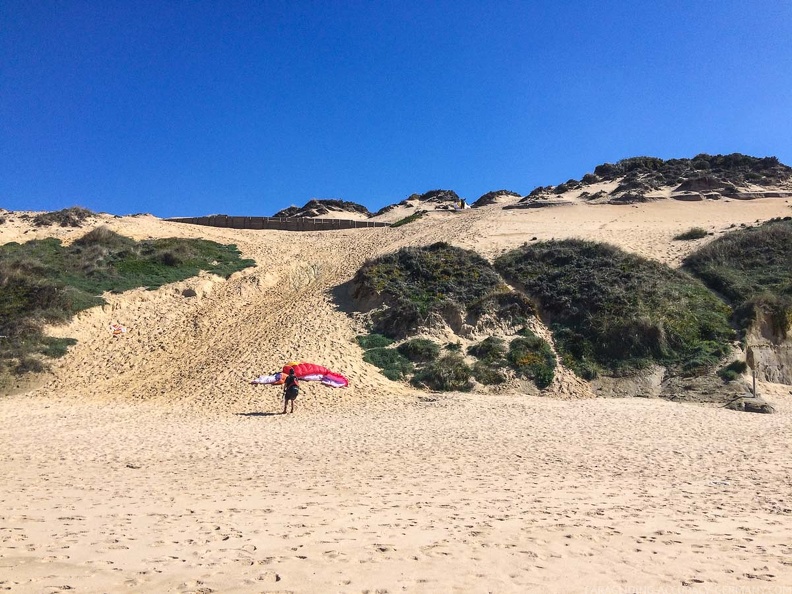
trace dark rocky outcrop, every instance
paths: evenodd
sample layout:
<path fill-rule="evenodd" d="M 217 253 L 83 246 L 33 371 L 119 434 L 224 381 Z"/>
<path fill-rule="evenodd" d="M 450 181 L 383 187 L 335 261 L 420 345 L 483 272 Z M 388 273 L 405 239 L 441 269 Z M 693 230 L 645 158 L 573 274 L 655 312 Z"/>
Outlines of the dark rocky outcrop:
<path fill-rule="evenodd" d="M 736 398 L 727 404 L 725 408 L 738 411 L 758 413 L 771 414 L 775 412 L 775 408 L 761 397 L 754 397 L 750 393 L 743 396 Z"/>

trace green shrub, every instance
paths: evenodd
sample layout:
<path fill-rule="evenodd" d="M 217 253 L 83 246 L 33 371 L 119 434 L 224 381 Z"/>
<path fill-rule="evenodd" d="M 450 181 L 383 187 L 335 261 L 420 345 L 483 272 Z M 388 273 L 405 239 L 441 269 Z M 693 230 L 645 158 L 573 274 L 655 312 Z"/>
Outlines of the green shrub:
<path fill-rule="evenodd" d="M 56 224 L 62 227 L 81 227 L 85 220 L 96 215 L 91 211 L 84 208 L 75 206 L 57 211 L 38 214 L 33 219 L 33 224 L 38 227 L 48 226 Z"/>
<path fill-rule="evenodd" d="M 436 360 L 440 352 L 440 346 L 431 340 L 420 338 L 416 338 L 405 342 L 396 348 L 404 357 L 413 362 L 428 362 Z"/>
<path fill-rule="evenodd" d="M 42 342 L 43 346 L 41 353 L 46 356 L 52 358 L 59 358 L 65 355 L 69 346 L 72 346 L 77 343 L 77 340 L 72 338 L 63 338 L 45 337 Z"/>
<path fill-rule="evenodd" d="M 503 255 L 494 262 L 501 274 L 538 301 L 550 322 L 556 346 L 565 363 L 582 377 L 593 377 L 602 372 L 615 375 L 628 374 L 653 362 L 681 369 L 684 364 L 691 373 L 690 362 L 708 364 L 725 353 L 734 334 L 729 324 L 730 310 L 699 282 L 683 273 L 608 245 L 578 240 L 565 240 L 531 244 Z"/>
<path fill-rule="evenodd" d="M 703 238 L 707 236 L 708 232 L 704 229 L 700 227 L 695 227 L 678 235 L 673 238 L 675 240 L 694 240 Z"/>
<path fill-rule="evenodd" d="M 614 164 L 607 163 L 596 167 L 594 173 L 604 181 L 613 181 L 622 177 L 628 180 L 637 180 L 643 178 L 652 178 L 655 185 L 670 185 L 682 178 L 687 179 L 698 176 L 703 172 L 720 180 L 735 184 L 742 183 L 746 178 L 758 183 L 774 183 L 790 179 L 792 175 L 792 168 L 781 163 L 774 157 L 759 158 L 736 153 L 725 155 L 716 155 L 700 154 L 690 159 L 673 159 L 665 160 L 653 157 L 635 157 L 622 160 Z"/>
<path fill-rule="evenodd" d="M 390 345 L 395 341 L 380 334 L 372 333 L 374 334 L 358 335 L 356 339 L 359 345 L 365 350 L 375 348 L 382 348 Z"/>
<path fill-rule="evenodd" d="M 510 343 L 508 352 L 506 356 L 508 361 L 518 374 L 533 380 L 536 385 L 541 389 L 548 387 L 552 382 L 556 365 L 556 359 L 548 343 L 535 335 L 514 338 Z"/>
<path fill-rule="evenodd" d="M 482 341 L 467 348 L 467 353 L 483 361 L 502 361 L 506 354 L 507 350 L 505 345 L 505 341 L 501 338 L 490 336 Z"/>
<path fill-rule="evenodd" d="M 423 325 L 431 314 L 438 314 L 442 316 L 459 316 L 464 308 L 491 293 L 502 284 L 502 280 L 489 263 L 473 251 L 457 248 L 444 243 L 436 243 L 430 246 L 419 248 L 404 248 L 396 252 L 366 263 L 357 273 L 354 280 L 355 296 L 365 298 L 375 295 L 389 306 L 373 316 L 374 331 L 393 338 L 402 338 L 414 332 Z"/>
<path fill-rule="evenodd" d="M 733 381 L 739 378 L 747 369 L 747 362 L 736 360 L 725 366 L 718 371 L 718 375 L 726 382 Z"/>
<path fill-rule="evenodd" d="M 499 285 L 495 290 L 466 305 L 467 313 L 476 320 L 485 314 L 489 314 L 505 322 L 509 322 L 514 325 L 523 324 L 530 317 L 536 314 L 536 306 L 527 296 L 504 287 L 506 285 Z"/>
<path fill-rule="evenodd" d="M 390 227 L 399 227 L 406 224 L 416 221 L 422 218 L 426 215 L 426 211 L 420 210 L 412 214 L 393 223 Z"/>
<path fill-rule="evenodd" d="M 462 346 L 460 342 L 449 342 L 444 345 L 444 349 L 451 352 L 461 352 L 462 348 Z"/>
<path fill-rule="evenodd" d="M 465 363 L 461 355 L 457 353 L 449 353 L 428 364 L 414 375 L 412 382 L 417 387 L 425 386 L 432 390 L 445 391 L 469 391 L 472 387 L 470 380 L 473 371 Z"/>
<path fill-rule="evenodd" d="M 480 360 L 473 365 L 472 372 L 474 378 L 480 383 L 486 385 L 495 385 L 504 383 L 507 379 L 495 362 Z"/>
<path fill-rule="evenodd" d="M 19 375 L 30 373 L 41 373 L 47 370 L 47 368 L 39 359 L 32 356 L 24 356 L 17 362 L 13 372 Z"/>
<path fill-rule="evenodd" d="M 363 360 L 380 368 L 382 373 L 389 379 L 393 381 L 398 381 L 411 374 L 414 369 L 413 364 L 402 355 L 395 348 L 374 348 L 364 351 Z"/>
<path fill-rule="evenodd" d="M 723 296 L 733 305 L 735 311 L 734 322 L 744 331 L 760 313 L 768 316 L 777 334 L 783 338 L 792 326 L 792 221 L 784 219 L 775 219 L 756 227 L 736 230 L 723 235 L 687 257 L 684 262 L 685 268 L 703 280 L 706 285 Z"/>

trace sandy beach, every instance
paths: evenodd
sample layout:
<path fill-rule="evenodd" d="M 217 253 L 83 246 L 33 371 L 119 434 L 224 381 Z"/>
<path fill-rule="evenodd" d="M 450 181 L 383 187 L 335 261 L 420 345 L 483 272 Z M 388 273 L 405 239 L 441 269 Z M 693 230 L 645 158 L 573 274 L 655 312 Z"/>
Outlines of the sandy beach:
<path fill-rule="evenodd" d="M 427 220 L 401 227 L 309 233 L 220 229 L 164 222 L 154 217 L 100 217 L 94 221 L 131 237 L 201 237 L 235 245 L 258 264 L 225 280 L 205 275 L 153 291 L 137 290 L 107 297 L 108 305 L 87 311 L 50 333 L 79 339 L 39 388 L 0 399 L 0 588 L 16 592 L 652 592 L 792 592 L 792 386 L 760 383 L 759 390 L 776 408 L 775 415 L 750 415 L 710 405 L 683 404 L 654 399 L 597 399 L 564 373 L 541 397 L 506 389 L 499 393 L 428 393 L 388 380 L 365 361 L 354 337 L 365 329 L 337 291 L 367 259 L 406 246 L 445 241 L 492 257 L 529 240 L 574 237 L 605 241 L 676 267 L 688 252 L 733 227 L 792 213 L 785 199 L 685 203 L 667 199 L 638 206 L 583 205 L 532 210 L 503 210 L 497 205 L 455 213 L 431 213 Z M 314 361 L 347 375 L 351 386 L 343 391 L 307 384 L 292 415 L 282 415 L 278 388 L 249 385 L 249 380 L 295 359 Z M 55 234 L 70 242 L 91 228 L 36 230 L 12 219 L 0 228 L 0 243 Z M 697 225 L 714 234 L 697 241 L 674 241 L 673 236 Z M 129 328 L 128 335 L 113 340 L 107 326 L 116 320 Z M 404 214 L 393 210 L 384 219 L 395 220 Z"/>

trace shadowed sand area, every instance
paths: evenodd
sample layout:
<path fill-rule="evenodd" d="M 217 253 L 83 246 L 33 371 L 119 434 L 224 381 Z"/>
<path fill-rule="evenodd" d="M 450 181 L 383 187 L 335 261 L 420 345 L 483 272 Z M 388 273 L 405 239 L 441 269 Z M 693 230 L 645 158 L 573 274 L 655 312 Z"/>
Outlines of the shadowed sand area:
<path fill-rule="evenodd" d="M 96 222 L 133 237 L 201 237 L 236 245 L 259 265 L 224 280 L 204 276 L 159 289 L 106 296 L 109 304 L 83 313 L 51 333 L 78 339 L 41 388 L 0 399 L 0 590 L 15 592 L 546 592 L 727 591 L 774 592 L 792 588 L 792 387 L 760 383 L 760 392 L 777 407 L 775 415 L 751 415 L 715 407 L 645 399 L 594 399 L 569 375 L 561 375 L 542 398 L 507 390 L 499 394 L 433 394 L 389 381 L 365 361 L 353 337 L 363 329 L 332 293 L 367 259 L 405 246 L 447 241 L 491 257 L 531 239 L 574 237 L 607 241 L 671 265 L 729 227 L 792 213 L 784 200 L 693 202 L 661 201 L 636 207 L 575 205 L 561 209 L 503 211 L 499 205 L 456 213 L 433 213 L 428 222 L 390 229 L 305 233 L 240 231 L 170 224 L 151 217 L 102 218 Z M 282 416 L 278 388 L 252 387 L 249 380 L 296 358 L 316 361 L 349 377 L 347 391 L 305 384 L 294 415 Z M 11 220 L 0 228 L 0 242 L 20 241 L 50 233 L 70 242 L 88 229 L 33 230 Z M 671 237 L 696 225 L 715 235 L 692 242 L 674 242 Z M 129 327 L 129 334 L 115 341 L 106 329 L 115 320 Z"/>

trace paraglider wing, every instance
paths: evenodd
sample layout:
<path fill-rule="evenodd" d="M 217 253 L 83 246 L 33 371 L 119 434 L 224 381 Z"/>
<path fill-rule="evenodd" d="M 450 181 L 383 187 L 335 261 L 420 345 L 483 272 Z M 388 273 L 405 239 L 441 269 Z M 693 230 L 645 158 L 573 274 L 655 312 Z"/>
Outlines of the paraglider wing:
<path fill-rule="evenodd" d="M 318 381 L 325 385 L 332 387 L 340 388 L 349 386 L 347 378 L 342 375 L 332 371 L 327 368 L 313 363 L 303 362 L 292 362 L 285 364 L 282 371 L 284 375 L 288 375 L 290 369 L 294 369 L 298 380 L 307 381 Z"/>
<path fill-rule="evenodd" d="M 251 384 L 258 385 L 283 385 L 291 369 L 295 369 L 295 375 L 299 381 L 318 381 L 324 385 L 336 388 L 343 388 L 348 387 L 348 382 L 347 378 L 322 366 L 316 364 L 297 361 L 285 364 L 281 371 L 268 375 L 262 375 L 251 381 Z"/>
<path fill-rule="evenodd" d="M 262 375 L 251 381 L 252 385 L 253 384 L 276 385 L 283 384 L 286 376 L 282 372 L 278 372 L 270 375 Z"/>

